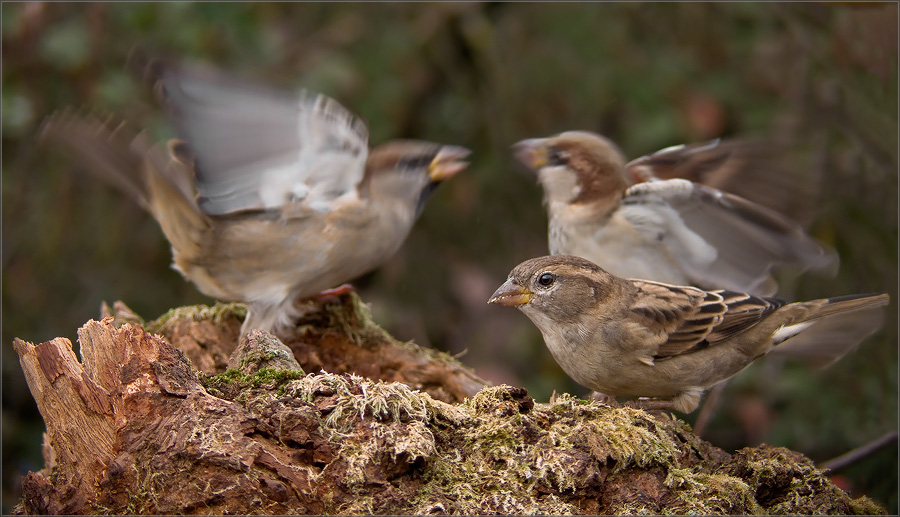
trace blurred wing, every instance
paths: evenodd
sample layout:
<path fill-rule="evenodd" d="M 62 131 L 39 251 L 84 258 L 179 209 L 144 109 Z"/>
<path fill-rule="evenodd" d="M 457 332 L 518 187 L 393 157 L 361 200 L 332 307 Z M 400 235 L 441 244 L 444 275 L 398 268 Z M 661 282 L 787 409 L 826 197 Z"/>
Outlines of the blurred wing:
<path fill-rule="evenodd" d="M 733 194 L 777 211 L 805 225 L 812 219 L 820 177 L 817 169 L 809 167 L 785 167 L 785 146 L 772 141 L 715 140 L 709 142 L 674 146 L 634 160 L 626 165 L 628 176 L 633 183 L 661 179 L 682 178 Z"/>
<path fill-rule="evenodd" d="M 774 211 L 727 193 L 679 179 L 638 183 L 626 190 L 623 200 L 626 205 L 638 205 L 662 210 L 669 208 L 675 211 L 680 219 L 669 216 L 670 228 L 665 234 L 658 237 L 671 251 L 672 256 L 696 283 L 764 295 L 772 295 L 776 286 L 769 272 L 775 264 L 792 264 L 803 269 L 834 267 L 837 263 L 836 253 L 824 247 L 805 233 L 800 225 Z M 706 263 L 694 259 L 681 248 L 698 248 L 681 236 L 698 237 L 716 252 L 714 260 Z M 690 231 L 685 233 L 680 223 Z"/>
<path fill-rule="evenodd" d="M 150 74 L 190 151 L 195 165 L 200 207 L 209 214 L 221 214 L 250 209 L 271 209 L 290 203 L 304 203 L 321 212 L 327 211 L 332 200 L 347 194 L 353 194 L 364 173 L 368 134 L 364 123 L 332 98 L 303 91 L 291 94 L 241 82 L 202 68 L 169 65 L 158 61 L 151 64 Z"/>
<path fill-rule="evenodd" d="M 649 155 L 645 155 L 630 162 L 625 166 L 628 176 L 633 183 L 663 179 L 681 178 L 700 183 L 704 183 L 705 179 L 719 170 L 726 164 L 731 154 L 730 150 L 718 139 L 713 141 L 697 144 L 683 144 L 666 148 Z"/>

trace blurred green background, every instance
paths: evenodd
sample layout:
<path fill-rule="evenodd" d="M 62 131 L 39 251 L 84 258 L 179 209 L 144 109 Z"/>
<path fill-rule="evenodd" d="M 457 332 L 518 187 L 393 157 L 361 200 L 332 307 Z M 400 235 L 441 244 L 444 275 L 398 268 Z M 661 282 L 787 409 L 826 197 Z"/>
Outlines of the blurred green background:
<path fill-rule="evenodd" d="M 132 47 L 205 62 L 285 88 L 307 88 L 333 96 L 369 122 L 372 144 L 406 136 L 472 148 L 472 166 L 437 191 L 400 253 L 380 270 L 355 283 L 381 323 L 397 337 L 451 352 L 491 382 L 525 386 L 538 401 L 546 401 L 553 390 L 587 394 L 556 366 L 531 323 L 516 311 L 485 305 L 488 297 L 517 262 L 546 253 L 546 219 L 536 181 L 513 161 L 508 147 L 517 140 L 576 128 L 601 132 L 619 143 L 630 158 L 671 145 L 719 137 L 767 137 L 791 141 L 790 166 L 816 171 L 816 213 L 809 231 L 838 250 L 843 263 L 835 279 L 811 275 L 783 281 L 782 295 L 792 300 L 882 290 L 892 294 L 884 328 L 855 352 L 824 372 L 767 359 L 730 382 L 703 437 L 728 450 L 763 442 L 793 448 L 821 462 L 898 429 L 897 287 L 898 283 L 898 16 L 896 3 L 490 3 L 253 3 L 2 3 L 2 508 L 5 514 L 18 499 L 22 474 L 41 468 L 40 443 L 43 426 L 10 344 L 14 336 L 38 343 L 60 335 L 74 339 L 78 326 L 99 314 L 100 301 L 121 299 L 147 319 L 178 305 L 210 302 L 171 269 L 169 248 L 154 220 L 110 187 L 96 182 L 56 152 L 35 147 L 34 134 L 44 116 L 67 105 L 114 113 L 162 138 L 173 135 L 148 91 L 125 73 L 124 62 Z M 897 442 L 834 477 L 845 490 L 871 496 L 897 513 Z"/>

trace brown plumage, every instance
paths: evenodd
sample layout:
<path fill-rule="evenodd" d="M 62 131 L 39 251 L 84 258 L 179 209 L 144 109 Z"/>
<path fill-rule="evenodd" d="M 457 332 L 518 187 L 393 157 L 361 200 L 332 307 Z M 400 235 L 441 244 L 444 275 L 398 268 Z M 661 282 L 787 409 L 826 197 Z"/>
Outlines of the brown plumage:
<path fill-rule="evenodd" d="M 219 300 L 247 302 L 249 311 L 242 332 L 255 328 L 283 332 L 298 315 L 296 301 L 353 279 L 381 265 L 399 249 L 435 186 L 465 168 L 467 149 L 420 141 L 391 141 L 369 150 L 366 124 L 331 98 L 307 92 L 286 93 L 244 83 L 203 68 L 154 62 L 145 69 L 178 129 L 180 140 L 154 145 L 144 133 L 136 133 L 124 124 L 66 111 L 51 116 L 42 127 L 40 138 L 63 147 L 87 163 L 91 171 L 127 193 L 155 217 L 172 246 L 174 268 L 202 292 Z"/>
<path fill-rule="evenodd" d="M 699 288 L 615 277 L 590 261 L 575 256 L 557 255 L 530 259 L 513 268 L 508 279 L 493 295 L 488 303 L 518 307 L 537 326 L 556 361 L 578 383 L 609 396 L 649 397 L 654 400 L 639 400 L 633 404 L 650 409 L 673 409 L 687 413 L 695 409 L 704 390 L 738 373 L 755 360 L 802 336 L 816 337 L 820 326 L 830 332 L 837 321 L 856 338 L 818 352 L 835 361 L 873 331 L 869 314 L 890 302 L 887 294 L 857 295 L 792 303 L 725 290 L 706 291 Z"/>
<path fill-rule="evenodd" d="M 619 276 L 710 288 L 725 288 L 761 295 L 772 295 L 778 287 L 770 271 L 776 265 L 787 264 L 799 269 L 836 267 L 837 255 L 807 235 L 799 224 L 772 210 L 734 195 L 683 179 L 658 180 L 651 175 L 653 171 L 688 167 L 677 161 L 677 156 L 709 155 L 711 150 L 687 152 L 663 151 L 628 164 L 616 146 L 606 138 L 589 132 L 569 131 L 551 137 L 523 140 L 513 146 L 519 160 L 535 171 L 544 190 L 549 220 L 548 242 L 550 254 L 569 254 L 587 258 Z M 703 162 L 710 166 L 718 164 L 727 158 L 716 155 Z M 636 176 L 643 182 L 631 185 Z"/>

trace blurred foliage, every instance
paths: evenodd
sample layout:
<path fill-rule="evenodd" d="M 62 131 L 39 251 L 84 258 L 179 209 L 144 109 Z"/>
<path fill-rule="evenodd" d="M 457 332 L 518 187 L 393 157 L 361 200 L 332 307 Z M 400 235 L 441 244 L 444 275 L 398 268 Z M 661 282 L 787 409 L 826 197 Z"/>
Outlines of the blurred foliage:
<path fill-rule="evenodd" d="M 75 328 L 98 314 L 100 301 L 122 299 L 147 319 L 175 306 L 208 301 L 169 268 L 169 248 L 153 219 L 106 185 L 99 185 L 56 152 L 35 146 L 34 134 L 44 116 L 67 105 L 114 113 L 164 138 L 172 133 L 147 89 L 126 74 L 123 66 L 131 48 L 207 62 L 284 88 L 309 88 L 335 97 L 369 122 L 373 144 L 405 136 L 471 147 L 473 166 L 438 190 L 400 253 L 390 263 L 356 283 L 379 321 L 396 336 L 457 353 L 487 379 L 527 387 L 537 400 L 546 400 L 553 390 L 586 394 L 557 368 L 532 324 L 517 311 L 486 306 L 486 299 L 516 263 L 546 253 L 546 219 L 536 181 L 513 162 L 508 147 L 515 141 L 571 129 L 594 130 L 615 139 L 631 158 L 674 144 L 718 137 L 767 137 L 791 142 L 793 165 L 817 170 L 818 211 L 810 231 L 839 251 L 843 262 L 836 278 L 785 278 L 783 296 L 796 299 L 885 290 L 893 295 L 884 329 L 855 352 L 824 372 L 769 360 L 753 366 L 730 383 L 704 437 L 729 450 L 762 442 L 794 448 L 821 462 L 897 429 L 898 56 L 897 3 L 488 3 L 6 3 L 2 3 L 3 510 L 8 511 L 18 498 L 18 480 L 25 471 L 40 469 L 40 420 L 10 345 L 13 336 L 36 342 L 59 336 L 75 337 Z M 869 494 L 897 513 L 897 446 L 847 469 L 842 482 L 854 495 Z"/>

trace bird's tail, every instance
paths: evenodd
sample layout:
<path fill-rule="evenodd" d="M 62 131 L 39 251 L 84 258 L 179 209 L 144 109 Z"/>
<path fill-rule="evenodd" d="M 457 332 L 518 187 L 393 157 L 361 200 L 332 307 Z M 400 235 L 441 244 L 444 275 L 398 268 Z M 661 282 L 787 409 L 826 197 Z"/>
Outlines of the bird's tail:
<path fill-rule="evenodd" d="M 890 300 L 888 294 L 857 294 L 812 301 L 803 303 L 810 309 L 809 314 L 801 321 L 784 327 L 776 333 L 775 341 L 776 345 L 771 354 L 797 358 L 821 367 L 828 366 L 855 348 L 865 339 L 879 330 L 883 323 L 884 313 L 882 307 L 888 304 Z"/>
<path fill-rule="evenodd" d="M 41 142 L 59 146 L 85 164 L 91 173 L 122 191 L 150 212 L 158 222 L 173 248 L 177 264 L 179 255 L 194 256 L 199 248 L 200 234 L 208 224 L 206 217 L 199 209 L 194 197 L 189 165 L 170 158 L 164 147 L 152 143 L 144 132 L 136 133 L 126 124 L 110 118 L 102 118 L 89 114 L 80 114 L 68 109 L 51 115 L 43 124 L 38 135 Z"/>
<path fill-rule="evenodd" d="M 84 163 L 89 171 L 128 195 L 142 206 L 149 210 L 149 201 L 146 186 L 142 176 L 142 164 L 143 158 L 150 145 L 145 136 L 136 134 L 124 123 L 119 123 L 110 117 L 104 118 L 89 114 L 79 115 L 73 110 L 67 108 L 48 117 L 43 123 L 38 134 L 38 143 L 48 143 L 61 147 Z"/>

